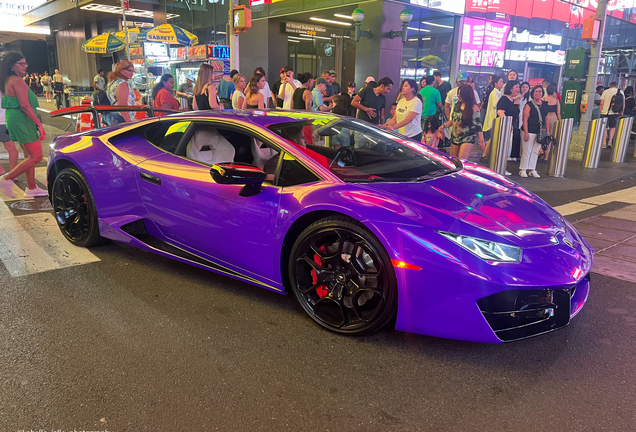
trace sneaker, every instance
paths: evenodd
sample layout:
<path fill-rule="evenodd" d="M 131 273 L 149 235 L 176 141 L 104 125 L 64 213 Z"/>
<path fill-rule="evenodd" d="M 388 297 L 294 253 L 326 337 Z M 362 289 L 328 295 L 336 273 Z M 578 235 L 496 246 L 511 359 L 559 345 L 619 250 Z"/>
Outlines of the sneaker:
<path fill-rule="evenodd" d="M 527 172 L 525 171 L 527 170 L 520 170 L 519 175 L 520 177 L 527 178 L 528 176 Z"/>
<path fill-rule="evenodd" d="M 36 186 L 34 189 L 27 189 L 25 192 L 25 196 L 28 197 L 37 197 L 48 196 L 48 191 L 42 189 Z"/>
<path fill-rule="evenodd" d="M 517 159 L 518 158 L 513 157 L 510 157 L 506 160 L 509 161 L 515 161 L 516 163 Z"/>
<path fill-rule="evenodd" d="M 511 172 L 505 171 L 505 175 L 507 176 L 511 176 L 513 174 L 509 173 Z"/>
<path fill-rule="evenodd" d="M 488 163 L 489 161 L 489 157 L 487 156 L 484 156 L 480 157 L 479 161 L 482 163 Z"/>
<path fill-rule="evenodd" d="M 4 178 L 0 178 L 0 190 L 6 195 L 11 198 L 15 198 L 15 194 L 12 189 L 14 185 L 15 184 L 11 181 Z"/>
<path fill-rule="evenodd" d="M 540 176 L 536 170 L 531 170 L 533 171 L 530 171 L 529 175 L 532 177 L 536 178 L 540 178 Z"/>

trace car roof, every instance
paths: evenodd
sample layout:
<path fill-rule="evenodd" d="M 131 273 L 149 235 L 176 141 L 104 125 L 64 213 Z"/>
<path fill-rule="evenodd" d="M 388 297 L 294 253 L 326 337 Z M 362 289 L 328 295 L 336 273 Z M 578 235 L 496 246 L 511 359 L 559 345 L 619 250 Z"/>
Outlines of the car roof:
<path fill-rule="evenodd" d="M 249 121 L 262 127 L 266 127 L 277 124 L 282 124 L 307 120 L 311 121 L 320 120 L 327 122 L 341 117 L 337 115 L 306 111 L 271 109 L 265 109 L 261 110 L 217 110 L 195 111 L 173 114 L 162 118 L 189 117 L 187 118 L 197 117 L 213 119 L 225 119 L 230 118 L 238 120 Z"/>

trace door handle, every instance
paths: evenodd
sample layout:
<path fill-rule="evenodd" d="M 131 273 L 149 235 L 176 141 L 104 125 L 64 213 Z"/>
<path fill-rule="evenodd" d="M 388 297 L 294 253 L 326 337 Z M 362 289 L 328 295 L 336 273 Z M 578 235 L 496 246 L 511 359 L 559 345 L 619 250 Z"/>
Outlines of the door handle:
<path fill-rule="evenodd" d="M 160 185 L 161 185 L 161 179 L 159 178 L 144 172 L 142 172 L 141 171 L 140 176 L 142 179 L 155 184 Z"/>

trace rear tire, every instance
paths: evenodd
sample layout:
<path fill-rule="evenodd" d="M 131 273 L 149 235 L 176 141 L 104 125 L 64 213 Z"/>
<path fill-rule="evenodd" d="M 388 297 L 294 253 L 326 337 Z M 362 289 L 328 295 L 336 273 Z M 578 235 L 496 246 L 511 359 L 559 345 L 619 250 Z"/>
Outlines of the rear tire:
<path fill-rule="evenodd" d="M 342 216 L 324 218 L 307 227 L 300 235 L 292 248 L 289 264 L 289 277 L 292 290 L 296 299 L 305 312 L 322 327 L 334 332 L 347 335 L 363 335 L 372 333 L 382 328 L 397 314 L 397 281 L 391 261 L 385 249 L 378 239 L 360 223 L 350 218 Z"/>
<path fill-rule="evenodd" d="M 73 167 L 62 169 L 57 175 L 52 187 L 51 201 L 58 226 L 66 239 L 76 246 L 89 247 L 102 243 L 105 239 L 100 236 L 97 213 L 91 191 L 86 180 L 79 170 Z"/>

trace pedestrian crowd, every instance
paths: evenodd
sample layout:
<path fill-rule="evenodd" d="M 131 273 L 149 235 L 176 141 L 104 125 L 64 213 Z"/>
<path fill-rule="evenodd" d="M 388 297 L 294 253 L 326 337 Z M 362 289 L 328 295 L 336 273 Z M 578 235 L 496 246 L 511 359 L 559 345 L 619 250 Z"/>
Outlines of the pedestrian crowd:
<path fill-rule="evenodd" d="M 327 112 L 352 117 L 399 133 L 433 148 L 449 148 L 450 155 L 467 159 L 476 145 L 482 150 L 481 163 L 488 162 L 493 128 L 497 117 L 512 117 L 512 144 L 508 150 L 508 161 L 520 160 L 519 177 L 539 177 L 536 168 L 538 158 L 548 159 L 557 121 L 561 119 L 560 98 L 556 85 L 547 81 L 533 87 L 527 82 L 520 82 L 516 71 L 512 70 L 505 76 L 491 75 L 481 99 L 473 80 L 465 71 L 459 71 L 455 87 L 443 79 L 439 70 L 417 82 L 409 78 L 401 81 L 396 101 L 388 105 L 389 115 L 386 119 L 387 97 L 395 83 L 388 76 L 379 79 L 369 76 L 359 90 L 354 81 L 340 87 L 335 70 L 325 70 L 316 78 L 310 73 L 295 74 L 289 65 L 280 69 L 278 80 L 270 87 L 263 67 L 258 67 L 248 76 L 234 70 L 217 82 L 213 66 L 202 64 L 195 78 L 191 74 L 176 90 L 174 76 L 164 73 L 152 89 L 151 100 L 157 116 L 180 110 L 264 109 L 272 108 Z M 28 65 L 20 53 L 7 53 L 0 67 L 0 138 L 9 154 L 10 171 L 0 177 L 0 190 L 12 197 L 13 182 L 22 172 L 27 174 L 27 196 L 40 196 L 48 194 L 35 185 L 34 167 L 42 158 L 40 144 L 45 135 L 40 118 L 36 112 L 38 106 L 37 95 L 44 95 L 47 101 L 53 101 L 53 94 L 64 88 L 65 80 L 57 68 L 54 75 L 26 72 Z M 95 104 L 131 106 L 141 104 L 140 95 L 133 86 L 134 65 L 129 60 L 121 60 L 107 76 L 101 68 L 93 81 Z M 632 86 L 621 91 L 613 81 L 608 89 L 598 86 L 591 102 L 592 118 L 607 117 L 607 146 L 611 147 L 619 117 L 636 115 L 636 102 Z M 352 136 L 342 132 L 332 139 L 336 146 L 365 146 L 364 134 L 357 132 Z M 103 122 L 108 125 L 134 121 L 138 117 L 132 112 L 123 111 L 103 114 Z M 25 160 L 19 164 L 15 143 L 19 143 L 24 150 Z M 304 130 L 305 140 L 312 143 L 311 131 Z"/>

